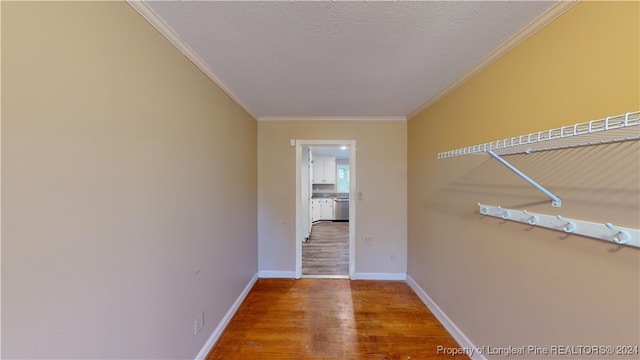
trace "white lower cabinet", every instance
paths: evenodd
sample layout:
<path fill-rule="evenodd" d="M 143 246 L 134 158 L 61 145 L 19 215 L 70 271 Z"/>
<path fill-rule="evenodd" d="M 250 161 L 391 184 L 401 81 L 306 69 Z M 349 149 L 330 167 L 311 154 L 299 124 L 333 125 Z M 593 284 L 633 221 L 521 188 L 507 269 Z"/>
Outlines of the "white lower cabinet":
<path fill-rule="evenodd" d="M 321 219 L 324 220 L 333 220 L 333 199 L 325 199 L 321 204 Z"/>
<path fill-rule="evenodd" d="M 311 207 L 312 221 L 313 222 L 320 220 L 321 216 L 321 212 L 320 201 L 322 199 L 312 199 L 311 203 Z"/>
<path fill-rule="evenodd" d="M 312 199 L 312 207 L 311 211 L 312 215 L 312 221 L 325 220 L 333 220 L 333 199 L 328 199 L 323 198 L 319 199 Z"/>

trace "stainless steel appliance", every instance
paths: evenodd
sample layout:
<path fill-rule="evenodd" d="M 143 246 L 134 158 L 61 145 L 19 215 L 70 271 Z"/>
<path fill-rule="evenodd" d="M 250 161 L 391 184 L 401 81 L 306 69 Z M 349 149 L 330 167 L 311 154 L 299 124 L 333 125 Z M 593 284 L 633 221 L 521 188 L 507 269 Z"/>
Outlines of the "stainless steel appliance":
<path fill-rule="evenodd" d="M 349 221 L 349 199 L 338 198 L 334 198 L 333 211 L 333 219 L 337 221 Z"/>

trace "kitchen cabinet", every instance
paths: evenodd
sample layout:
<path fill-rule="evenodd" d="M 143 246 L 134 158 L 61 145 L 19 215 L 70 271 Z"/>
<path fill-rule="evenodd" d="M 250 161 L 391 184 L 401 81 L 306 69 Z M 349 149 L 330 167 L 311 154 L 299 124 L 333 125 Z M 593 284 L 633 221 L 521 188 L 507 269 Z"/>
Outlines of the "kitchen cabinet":
<path fill-rule="evenodd" d="M 312 222 L 314 222 L 320 220 L 321 216 L 320 199 L 312 199 L 311 204 Z"/>
<path fill-rule="evenodd" d="M 321 220 L 333 220 L 333 199 L 323 199 L 323 203 L 322 201 L 320 206 L 321 212 Z"/>
<path fill-rule="evenodd" d="M 313 184 L 335 184 L 336 180 L 336 161 L 335 157 L 315 156 L 313 159 Z"/>
<path fill-rule="evenodd" d="M 327 220 L 333 220 L 333 199 L 327 198 L 323 198 L 319 199 L 312 199 L 312 210 L 311 208 L 312 216 L 312 221 Z"/>

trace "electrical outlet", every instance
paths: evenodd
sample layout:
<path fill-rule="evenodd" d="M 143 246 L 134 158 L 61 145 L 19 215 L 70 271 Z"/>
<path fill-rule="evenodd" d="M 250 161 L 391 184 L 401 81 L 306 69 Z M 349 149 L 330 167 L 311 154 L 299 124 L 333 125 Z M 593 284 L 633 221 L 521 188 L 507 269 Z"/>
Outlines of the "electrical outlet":
<path fill-rule="evenodd" d="M 372 238 L 370 237 L 365 237 L 365 246 L 370 247 L 374 246 L 373 245 L 372 242 Z"/>
<path fill-rule="evenodd" d="M 396 252 L 392 252 L 391 255 L 391 262 L 397 262 L 397 254 Z"/>
<path fill-rule="evenodd" d="M 202 328 L 204 324 L 204 312 L 202 312 L 198 318 L 194 322 L 194 335 L 197 335 L 198 333 Z"/>

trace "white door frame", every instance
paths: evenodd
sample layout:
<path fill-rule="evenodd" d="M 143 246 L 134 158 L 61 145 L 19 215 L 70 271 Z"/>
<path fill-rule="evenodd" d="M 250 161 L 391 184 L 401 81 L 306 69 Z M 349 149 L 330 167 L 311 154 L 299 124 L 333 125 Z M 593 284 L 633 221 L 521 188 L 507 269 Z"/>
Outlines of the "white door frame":
<path fill-rule="evenodd" d="M 297 279 L 301 278 L 302 274 L 302 249 L 303 231 L 301 191 L 302 151 L 303 146 L 325 145 L 348 146 L 350 150 L 349 159 L 350 188 L 349 195 L 351 200 L 349 203 L 349 279 L 355 279 L 355 252 L 356 204 L 355 200 L 356 188 L 356 140 L 296 140 L 296 204 L 295 241 L 295 269 Z"/>

